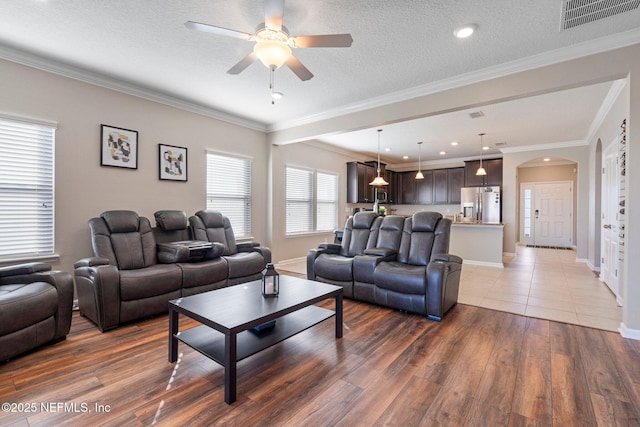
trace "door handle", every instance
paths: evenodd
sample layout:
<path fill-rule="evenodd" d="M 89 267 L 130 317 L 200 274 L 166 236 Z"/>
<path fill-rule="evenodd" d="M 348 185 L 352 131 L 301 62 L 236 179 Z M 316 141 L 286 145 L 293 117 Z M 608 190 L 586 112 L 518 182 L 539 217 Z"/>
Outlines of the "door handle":
<path fill-rule="evenodd" d="M 603 228 L 607 229 L 611 229 L 611 225 L 610 224 L 606 224 L 602 226 L 604 227 Z"/>

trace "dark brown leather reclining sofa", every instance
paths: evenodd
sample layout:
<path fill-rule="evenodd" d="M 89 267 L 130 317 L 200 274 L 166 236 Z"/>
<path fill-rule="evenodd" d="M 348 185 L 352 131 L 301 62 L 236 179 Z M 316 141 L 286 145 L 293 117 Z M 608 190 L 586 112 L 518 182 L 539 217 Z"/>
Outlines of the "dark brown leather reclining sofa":
<path fill-rule="evenodd" d="M 341 244 L 322 244 L 307 254 L 307 275 L 309 279 L 343 286 L 345 297 L 424 315 L 433 320 L 439 321 L 457 302 L 462 262 L 460 257 L 448 253 L 450 236 L 451 221 L 436 212 L 419 212 L 410 217 L 394 216 L 379 217 L 374 212 L 359 212 L 347 220 Z"/>
<path fill-rule="evenodd" d="M 102 332 L 116 327 L 124 323 L 167 312 L 169 300 L 260 278 L 260 273 L 271 260 L 271 250 L 254 242 L 237 243 L 228 219 L 219 212 L 206 210 L 197 212 L 190 220 L 197 228 L 189 227 L 186 214 L 181 211 L 159 211 L 155 213 L 157 227 L 152 228 L 149 220 L 132 211 L 118 210 L 104 212 L 99 217 L 88 220 L 94 257 L 81 259 L 75 263 L 74 270 L 80 313 L 95 323 Z"/>

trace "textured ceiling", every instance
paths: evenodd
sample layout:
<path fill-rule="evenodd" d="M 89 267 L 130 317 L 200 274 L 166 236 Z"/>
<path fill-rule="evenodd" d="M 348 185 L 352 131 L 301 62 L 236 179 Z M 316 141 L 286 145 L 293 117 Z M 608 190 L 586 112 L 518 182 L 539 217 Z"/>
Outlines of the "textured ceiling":
<path fill-rule="evenodd" d="M 275 88 L 286 96 L 272 106 L 269 91 L 269 71 L 257 61 L 238 76 L 225 73 L 251 50 L 254 43 L 186 29 L 183 22 L 191 20 L 251 33 L 264 19 L 263 4 L 258 0 L 2 0 L 0 19 L 0 57 L 30 64 L 38 58 L 40 68 L 70 68 L 75 75 L 93 75 L 105 82 L 117 82 L 201 108 L 209 113 L 263 130 L 282 129 L 295 123 L 310 122 L 314 117 L 362 108 L 399 93 L 409 98 L 412 89 L 461 75 L 577 46 L 593 40 L 615 40 L 615 35 L 626 34 L 626 44 L 640 42 L 640 9 L 560 32 L 561 0 L 456 0 L 382 1 L 286 0 L 283 23 L 292 35 L 351 33 L 355 42 L 350 48 L 294 49 L 294 54 L 316 77 L 303 83 L 285 66 L 275 72 Z M 511 139 L 510 144 L 523 145 L 495 123 L 493 132 L 472 126 L 461 130 L 459 136 L 439 130 L 429 133 L 424 131 L 425 124 L 406 122 L 406 129 L 394 125 L 402 139 L 392 153 L 400 154 L 418 141 L 435 142 L 435 132 L 443 145 L 454 139 L 468 140 L 479 131 L 486 131 L 491 142 Z M 599 104 L 572 113 L 583 133 L 558 136 L 563 142 L 583 138 L 598 109 Z M 465 23 L 475 23 L 479 29 L 470 39 L 460 40 L 453 37 L 453 29 Z M 610 86 L 603 85 L 572 96 L 602 101 Z M 323 139 L 357 150 L 358 134 L 343 140 L 344 135 Z M 523 105 L 522 120 L 538 118 L 532 114 L 550 112 L 531 105 Z M 497 120 L 521 105 L 513 104 L 506 110 L 488 109 L 487 119 Z M 410 133 L 411 127 L 422 129 L 423 134 Z M 369 130 L 369 141 L 375 141 L 375 130 Z M 466 156 L 469 152 L 461 150 L 455 155 Z M 458 120 L 453 115 L 442 120 Z M 389 127 L 387 134 L 397 131 Z"/>

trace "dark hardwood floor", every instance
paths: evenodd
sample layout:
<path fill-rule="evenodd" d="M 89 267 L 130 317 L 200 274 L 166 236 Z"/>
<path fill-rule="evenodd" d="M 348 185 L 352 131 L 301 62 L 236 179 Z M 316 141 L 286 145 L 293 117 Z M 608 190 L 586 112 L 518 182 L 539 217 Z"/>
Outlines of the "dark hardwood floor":
<path fill-rule="evenodd" d="M 75 313 L 70 334 L 66 341 L 48 346 L 0 365 L 0 402 L 14 403 L 0 412 L 1 426 L 99 425 L 130 426 L 168 425 L 293 426 L 594 426 L 640 425 L 640 342 L 624 339 L 615 333 L 527 317 L 459 304 L 440 324 L 422 317 L 345 299 L 344 308 L 344 338 L 336 340 L 332 319 L 238 363 L 238 400 L 230 406 L 224 403 L 223 368 L 181 343 L 177 364 L 167 362 L 168 318 L 164 316 L 128 325 L 103 334 L 91 323 Z M 195 322 L 181 316 L 181 327 Z"/>

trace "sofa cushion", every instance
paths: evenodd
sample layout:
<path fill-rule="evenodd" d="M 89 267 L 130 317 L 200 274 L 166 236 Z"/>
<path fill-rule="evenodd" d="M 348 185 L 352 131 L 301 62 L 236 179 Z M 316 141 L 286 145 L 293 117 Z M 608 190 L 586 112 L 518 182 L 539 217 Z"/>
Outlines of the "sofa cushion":
<path fill-rule="evenodd" d="M 355 258 L 341 256 L 336 254 L 320 254 L 315 261 L 315 275 L 321 277 L 337 281 L 353 281 L 353 259 Z"/>
<path fill-rule="evenodd" d="M 5 335 L 22 329 L 35 324 L 53 316 L 56 312 L 58 307 L 58 293 L 55 287 L 45 282 L 34 282 L 26 284 L 14 284 L 0 285 L 0 335 Z"/>
<path fill-rule="evenodd" d="M 182 280 L 182 271 L 178 265 L 172 264 L 157 264 L 149 267 L 137 269 L 120 271 L 120 298 L 124 301 L 128 301 L 146 298 L 166 294 L 173 291 L 177 291 L 181 288 Z"/>
<path fill-rule="evenodd" d="M 409 265 L 394 261 L 392 262 L 382 262 L 376 268 L 374 274 L 374 281 L 376 286 L 385 289 L 396 292 L 410 294 L 425 294 L 427 281 L 426 274 L 426 267 Z"/>
<path fill-rule="evenodd" d="M 259 252 L 239 252 L 235 254 L 223 257 L 228 264 L 228 278 L 231 279 L 239 278 L 260 273 L 265 267 L 265 260 Z"/>
<path fill-rule="evenodd" d="M 191 288 L 198 287 L 215 283 L 226 282 L 228 271 L 228 265 L 226 259 L 222 258 L 215 258 L 217 259 L 208 260 L 195 263 L 182 263 L 178 264 L 182 270 L 183 282 L 183 288 Z M 186 295 L 184 291 L 182 295 Z"/>

